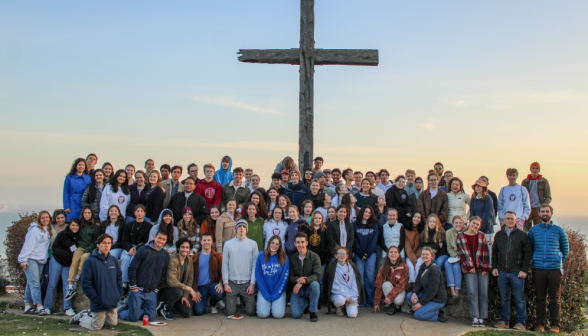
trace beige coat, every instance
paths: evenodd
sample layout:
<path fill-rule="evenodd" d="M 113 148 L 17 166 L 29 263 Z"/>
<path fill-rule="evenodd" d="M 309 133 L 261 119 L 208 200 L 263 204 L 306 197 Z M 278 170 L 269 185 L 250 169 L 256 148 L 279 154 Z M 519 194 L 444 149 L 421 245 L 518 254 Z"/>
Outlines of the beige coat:
<path fill-rule="evenodd" d="M 172 196 L 171 194 L 172 188 L 172 179 L 169 179 L 162 182 L 161 183 L 162 186 L 165 192 L 165 196 L 163 208 L 167 208 Z M 180 193 L 180 192 L 184 192 L 184 188 L 183 184 L 179 181 L 178 182 L 179 184 L 177 192 Z"/>
<path fill-rule="evenodd" d="M 222 245 L 227 241 L 235 237 L 236 235 L 236 223 L 241 217 L 239 213 L 235 211 L 234 219 L 232 219 L 226 214 L 228 213 L 223 213 L 217 220 L 215 229 L 216 245 L 216 251 L 222 255 Z"/>

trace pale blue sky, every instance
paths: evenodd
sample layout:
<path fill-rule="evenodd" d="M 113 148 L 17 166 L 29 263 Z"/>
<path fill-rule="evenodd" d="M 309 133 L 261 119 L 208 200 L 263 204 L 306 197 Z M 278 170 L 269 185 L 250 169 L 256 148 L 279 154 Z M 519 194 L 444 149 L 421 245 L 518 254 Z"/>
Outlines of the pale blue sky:
<path fill-rule="evenodd" d="M 139 165 L 149 156 L 157 163 L 219 163 L 221 155 L 231 154 L 239 165 L 252 167 L 262 175 L 262 186 L 268 183 L 269 170 L 285 155 L 297 156 L 298 124 L 298 70 L 297 66 L 244 64 L 237 61 L 238 49 L 298 47 L 299 35 L 299 0 L 249 1 L 178 1 L 170 3 L 148 1 L 52 2 L 1 1 L 0 11 L 0 155 L 6 164 L 0 167 L 0 204 L 60 204 L 62 179 L 73 159 L 91 152 L 98 153 L 100 163 L 111 160 L 117 169 L 129 162 Z M 380 49 L 379 67 L 317 66 L 315 78 L 315 154 L 325 156 L 327 168 L 350 166 L 365 171 L 387 167 L 394 176 L 412 167 L 421 175 L 440 159 L 469 185 L 482 173 L 491 177 L 493 190 L 506 183 L 503 170 L 514 165 L 526 176 L 529 163 L 538 159 L 554 187 L 554 202 L 571 215 L 579 214 L 579 202 L 588 202 L 583 181 L 574 180 L 588 162 L 583 155 L 588 144 L 585 128 L 588 117 L 588 1 L 450 1 L 316 0 L 315 41 L 318 48 Z M 31 196 L 24 186 L 35 186 L 41 191 Z M 31 180 L 31 173 L 46 178 Z M 36 164 L 43 162 L 43 173 Z"/>

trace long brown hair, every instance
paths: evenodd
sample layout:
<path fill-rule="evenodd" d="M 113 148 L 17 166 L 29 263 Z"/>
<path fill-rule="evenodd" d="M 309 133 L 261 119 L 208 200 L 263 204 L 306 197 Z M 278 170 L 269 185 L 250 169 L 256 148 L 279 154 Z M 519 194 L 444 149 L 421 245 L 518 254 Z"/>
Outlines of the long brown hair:
<path fill-rule="evenodd" d="M 391 274 L 390 273 L 391 269 L 395 268 L 396 267 L 401 266 L 404 262 L 401 255 L 400 254 L 400 250 L 395 246 L 390 246 L 387 251 L 385 259 L 382 267 L 381 268 L 381 272 L 383 279 L 383 281 L 389 281 L 390 279 Z M 396 265 L 392 264 L 389 257 L 389 253 L 391 249 L 396 249 L 399 255 L 397 261 Z"/>
<path fill-rule="evenodd" d="M 259 199 L 259 203 L 257 206 L 258 209 L 257 214 L 258 217 L 262 217 L 263 219 L 267 219 L 268 215 L 268 208 L 267 208 L 265 200 L 262 194 L 259 190 L 255 190 L 254 192 L 250 194 L 249 201 L 249 202 L 253 202 L 251 200 L 253 195 L 257 195 Z"/>
<path fill-rule="evenodd" d="M 49 218 L 49 222 L 46 226 L 46 227 L 49 232 L 50 236 L 53 236 L 53 229 L 52 225 L 53 219 L 51 215 L 48 210 L 42 210 L 44 211 L 40 211 L 37 218 L 38 226 L 42 231 L 45 231 L 45 228 L 42 228 L 41 221 L 40 222 L 42 214 L 47 214 L 47 215 Z"/>
<path fill-rule="evenodd" d="M 434 242 L 437 243 L 446 241 L 445 240 L 445 231 L 442 225 L 441 224 L 439 217 L 435 214 L 431 214 L 427 219 L 423 230 L 421 233 L 421 239 L 425 242 L 429 243 L 430 241 L 429 233 L 429 228 L 428 223 L 431 218 L 435 218 L 436 220 L 436 233 L 434 237 L 432 237 Z"/>
<path fill-rule="evenodd" d="M 95 221 L 95 214 L 94 210 L 92 206 L 84 206 L 82 209 L 80 217 L 80 230 L 82 230 L 85 226 L 86 225 L 90 225 L 90 229 L 94 229 Z M 91 213 L 91 217 L 89 221 L 84 218 L 84 211 L 88 209 Z"/>
<path fill-rule="evenodd" d="M 190 222 L 186 222 L 183 218 L 179 221 L 178 226 L 179 231 L 180 229 L 180 233 L 186 232 L 187 236 L 192 237 L 196 234 L 197 230 L 197 224 L 192 215 Z"/>
<path fill-rule="evenodd" d="M 322 212 L 317 210 L 318 211 L 314 211 L 311 217 L 311 220 L 309 225 L 310 229 L 314 229 L 315 223 L 314 225 L 314 220 L 317 214 L 321 216 L 322 220 L 320 227 L 321 227 L 321 231 L 324 232 L 328 229 L 327 228 Z"/>
<path fill-rule="evenodd" d="M 274 235 L 269 239 L 264 253 L 265 257 L 265 262 L 267 263 L 271 257 L 271 253 L 270 246 L 273 240 L 276 239 L 278 240 L 280 246 L 277 252 L 278 256 L 278 262 L 283 266 L 287 260 L 287 256 L 283 248 L 283 243 L 281 239 L 278 235 Z"/>

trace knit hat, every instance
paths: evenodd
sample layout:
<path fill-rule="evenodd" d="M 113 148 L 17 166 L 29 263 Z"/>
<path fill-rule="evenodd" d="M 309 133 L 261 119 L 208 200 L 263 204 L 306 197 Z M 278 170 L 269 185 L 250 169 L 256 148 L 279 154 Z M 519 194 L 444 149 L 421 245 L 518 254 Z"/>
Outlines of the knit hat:
<path fill-rule="evenodd" d="M 540 164 L 538 162 L 534 162 L 530 165 L 530 169 L 531 169 L 535 166 L 536 166 L 539 168 L 539 172 L 541 168 L 540 169 Z"/>
<path fill-rule="evenodd" d="M 243 219 L 239 219 L 236 223 L 235 230 L 237 230 L 239 226 L 244 225 L 247 231 L 248 231 L 248 224 L 247 220 Z"/>
<path fill-rule="evenodd" d="M 188 214 L 193 215 L 193 212 L 191 208 L 186 206 L 186 208 L 185 206 L 182 211 L 182 215 L 183 217 L 186 213 L 190 213 Z"/>
<path fill-rule="evenodd" d="M 319 171 L 315 173 L 314 176 L 315 179 L 318 179 L 322 177 L 325 177 L 325 174 L 321 171 Z"/>
<path fill-rule="evenodd" d="M 475 186 L 478 185 L 482 187 L 483 188 L 487 188 L 487 184 L 481 179 L 478 179 L 474 184 L 473 186 L 472 184 L 472 188 L 475 192 Z"/>

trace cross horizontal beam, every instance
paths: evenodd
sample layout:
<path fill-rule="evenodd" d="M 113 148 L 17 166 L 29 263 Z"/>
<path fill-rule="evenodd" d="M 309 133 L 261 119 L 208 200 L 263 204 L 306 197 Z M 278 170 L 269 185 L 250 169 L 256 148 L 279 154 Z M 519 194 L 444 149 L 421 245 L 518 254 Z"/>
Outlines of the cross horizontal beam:
<path fill-rule="evenodd" d="M 366 66 L 377 66 L 379 63 L 378 50 L 366 49 L 314 49 L 314 65 L 343 65 Z M 300 49 L 240 49 L 238 53 L 242 55 L 237 59 L 241 62 L 252 63 L 279 64 L 283 64 L 300 65 Z"/>

